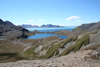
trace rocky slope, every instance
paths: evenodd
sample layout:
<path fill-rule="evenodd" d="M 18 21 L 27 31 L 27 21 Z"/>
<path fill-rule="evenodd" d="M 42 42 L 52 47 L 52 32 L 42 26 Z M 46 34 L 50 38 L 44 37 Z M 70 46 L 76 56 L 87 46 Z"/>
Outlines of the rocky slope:
<path fill-rule="evenodd" d="M 2 63 L 1 62 L 0 67 L 99 67 L 100 65 L 100 61 L 92 60 L 93 59 L 88 59 L 84 60 L 83 57 L 85 57 L 87 54 L 87 57 L 89 52 L 90 54 L 91 50 L 85 50 L 83 51 L 77 51 L 79 52 L 69 54 L 69 55 L 56 58 L 54 58 L 43 60 L 25 60 L 14 62 L 6 63 Z"/>
<path fill-rule="evenodd" d="M 15 48 L 14 44 L 23 45 L 19 47 L 24 47 L 19 51 L 17 51 L 9 53 L 11 51 L 14 51 L 14 49 L 12 49 L 9 48 L 3 45 L 3 44 L 7 43 L 6 44 L 10 42 L 3 42 L 2 40 L 0 44 L 3 46 L 0 46 L 1 52 L 5 50 L 5 49 L 10 51 L 9 52 L 5 53 L 1 53 L 0 55 L 2 58 L 2 59 L 1 58 L 2 62 L 8 62 L 7 60 L 11 61 L 12 60 L 18 61 L 20 57 L 20 59 L 24 59 L 24 60 L 28 59 L 30 61 L 24 61 L 12 63 L 5 64 L 1 64 L 1 66 L 4 66 L 9 65 L 18 67 L 17 65 L 19 65 L 19 67 L 20 67 L 27 66 L 25 67 L 31 66 L 29 67 L 33 66 L 37 67 L 44 66 L 48 67 L 49 64 L 52 67 L 68 67 L 66 66 L 73 67 L 82 67 L 86 66 L 91 67 L 99 67 L 100 59 L 100 36 L 99 38 L 100 32 L 99 27 L 98 25 L 98 30 L 97 28 L 97 24 L 99 25 L 99 22 L 98 23 L 89 24 L 80 26 L 74 29 L 73 33 L 71 33 L 71 35 L 67 38 L 63 40 L 56 36 L 49 37 L 40 39 L 24 40 L 22 40 L 12 41 L 11 45 L 13 45 L 13 48 Z M 67 32 L 62 31 L 62 32 L 56 34 L 60 34 L 64 35 L 69 33 Z M 48 59 L 46 60 L 40 60 L 41 59 Z M 87 55 L 88 51 L 90 51 L 89 54 L 88 53 Z M 35 59 L 39 59 L 39 60 L 35 60 Z M 5 58 L 5 61 L 2 61 L 4 60 Z M 90 28 L 87 27 L 89 26 Z M 95 30 L 90 30 L 93 29 Z M 94 26 L 95 24 L 96 26 Z M 83 32 L 84 30 L 84 34 Z M 64 34 L 62 34 L 63 32 Z M 49 59 L 50 57 L 51 59 Z M 50 60 L 52 59 L 52 61 Z M 59 57 L 60 56 L 62 57 Z"/>
<path fill-rule="evenodd" d="M 83 24 L 80 26 L 76 27 L 73 31 L 77 33 L 78 33 L 91 32 L 98 30 L 100 30 L 100 21 L 98 22 L 87 24 Z"/>
<path fill-rule="evenodd" d="M 25 28 L 16 26 L 12 23 L 8 21 L 5 21 L 4 23 L 4 21 L 0 19 L 0 38 L 7 39 L 14 39 L 25 38 L 29 36 L 27 35 L 31 33 L 26 29 Z"/>

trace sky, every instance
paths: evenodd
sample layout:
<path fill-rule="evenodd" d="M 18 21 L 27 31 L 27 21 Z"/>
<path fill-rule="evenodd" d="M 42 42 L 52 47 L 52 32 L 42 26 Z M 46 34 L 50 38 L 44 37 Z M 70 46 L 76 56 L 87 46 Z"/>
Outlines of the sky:
<path fill-rule="evenodd" d="M 47 24 L 51 24 L 65 26 L 78 26 L 85 23 L 85 24 L 89 23 L 96 22 L 100 21 L 100 0 L 0 0 L 0 18 L 5 21 L 10 21 L 16 25 L 27 24 L 38 25 Z"/>

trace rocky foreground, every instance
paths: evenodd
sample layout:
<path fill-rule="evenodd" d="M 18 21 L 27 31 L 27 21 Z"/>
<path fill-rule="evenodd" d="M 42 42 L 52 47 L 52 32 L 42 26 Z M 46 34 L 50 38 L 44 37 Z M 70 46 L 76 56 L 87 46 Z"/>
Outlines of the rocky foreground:
<path fill-rule="evenodd" d="M 56 58 L 54 58 L 54 57 L 49 59 L 43 60 L 25 60 L 14 62 L 4 63 L 0 63 L 0 67 L 100 67 L 100 61 L 98 60 L 93 60 L 89 58 L 88 57 L 90 52 L 91 54 L 92 50 L 82 50 L 84 51 L 79 51 L 75 53 L 71 53 L 68 55 Z"/>

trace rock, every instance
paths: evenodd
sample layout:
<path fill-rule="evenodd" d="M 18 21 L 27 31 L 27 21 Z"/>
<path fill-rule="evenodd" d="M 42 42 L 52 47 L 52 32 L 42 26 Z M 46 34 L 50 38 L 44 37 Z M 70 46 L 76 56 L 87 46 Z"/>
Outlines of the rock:
<path fill-rule="evenodd" d="M 40 46 L 36 47 L 34 52 L 38 53 L 39 52 L 43 49 L 43 45 L 38 45 Z"/>
<path fill-rule="evenodd" d="M 95 59 L 99 59 L 100 61 L 100 45 L 96 50 L 92 52 L 91 57 L 91 58 Z"/>

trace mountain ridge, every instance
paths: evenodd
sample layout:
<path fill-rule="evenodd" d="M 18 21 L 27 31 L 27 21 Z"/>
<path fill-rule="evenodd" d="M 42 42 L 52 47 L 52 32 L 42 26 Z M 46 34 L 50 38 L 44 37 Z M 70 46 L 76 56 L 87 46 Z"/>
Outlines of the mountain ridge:
<path fill-rule="evenodd" d="M 46 25 L 44 24 L 40 26 L 36 25 L 27 24 L 23 24 L 21 25 L 17 25 L 25 28 L 53 28 L 51 27 L 56 28 L 60 28 L 64 26 L 56 25 L 48 24 Z"/>
<path fill-rule="evenodd" d="M 22 27 L 16 26 L 11 22 L 9 21 L 4 21 L 0 19 L 0 38 L 7 39 L 12 39 L 21 38 L 25 38 L 29 36 L 25 34 L 27 34 L 31 33 L 26 29 Z"/>

